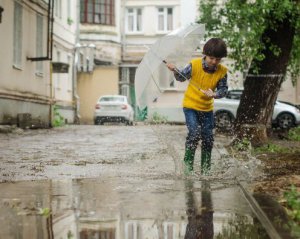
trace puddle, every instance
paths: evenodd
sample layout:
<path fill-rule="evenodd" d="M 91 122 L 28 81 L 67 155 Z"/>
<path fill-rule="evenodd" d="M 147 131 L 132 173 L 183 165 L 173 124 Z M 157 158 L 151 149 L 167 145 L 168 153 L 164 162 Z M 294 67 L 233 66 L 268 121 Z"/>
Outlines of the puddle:
<path fill-rule="evenodd" d="M 6 239 L 15 238 L 25 238 L 86 239 L 94 238 L 103 239 L 176 239 L 185 238 L 189 239 L 200 238 L 208 239 L 213 238 L 253 238 L 260 239 L 269 238 L 266 232 L 251 210 L 240 188 L 232 183 L 208 182 L 192 180 L 170 179 L 142 180 L 138 178 L 115 179 L 108 178 L 104 179 L 25 181 L 13 183 L 0 183 L 0 238 Z"/>

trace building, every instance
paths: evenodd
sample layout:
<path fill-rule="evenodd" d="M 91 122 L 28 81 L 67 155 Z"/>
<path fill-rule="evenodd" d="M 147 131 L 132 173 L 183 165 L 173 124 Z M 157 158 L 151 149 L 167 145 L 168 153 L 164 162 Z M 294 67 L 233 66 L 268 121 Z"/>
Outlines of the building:
<path fill-rule="evenodd" d="M 0 31 L 6 33 L 0 35 L 1 46 L 0 53 L 1 57 L 0 62 L 0 70 L 1 74 L 0 87 L 0 124 L 15 124 L 22 128 L 43 127 L 48 127 L 53 125 L 54 120 L 58 123 L 73 123 L 75 112 L 73 81 L 74 82 L 73 66 L 74 58 L 74 51 L 77 27 L 74 23 L 77 18 L 76 4 L 77 0 L 70 0 L 66 1 L 58 0 L 0 0 L 1 16 Z"/>
<path fill-rule="evenodd" d="M 32 127 L 33 124 L 49 126 L 51 121 L 50 115 L 52 98 L 51 97 L 50 52 L 48 41 L 51 33 L 49 17 L 51 13 L 51 9 L 46 1 L 22 1 L 0 0 L 0 5 L 2 9 L 1 17 L 0 30 L 3 34 L 0 35 L 1 48 L 0 51 L 0 78 L 0 124 L 17 124 L 21 127 Z"/>
<path fill-rule="evenodd" d="M 88 0 L 81 0 L 80 3 L 80 26 L 79 24 L 80 34 L 79 43 L 77 48 L 78 58 L 78 70 L 77 87 L 78 87 L 80 123 L 87 124 L 93 124 L 93 116 L 94 108 L 99 97 L 105 94 L 119 94 L 119 87 L 118 83 L 119 79 L 119 65 L 121 61 L 121 50 L 122 46 L 121 41 L 121 33 L 120 29 L 121 17 L 121 0 L 116 0 L 96 1 L 92 2 Z"/>
<path fill-rule="evenodd" d="M 75 47 L 78 36 L 78 27 L 77 20 L 79 16 L 78 7 L 79 9 L 79 0 L 54 0 L 54 18 L 53 33 L 52 72 L 52 97 L 54 98 L 55 110 L 54 114 L 59 114 L 64 122 L 65 123 L 74 123 L 74 121 L 78 121 L 76 110 L 77 105 L 76 102 L 76 73 L 74 73 Z"/>

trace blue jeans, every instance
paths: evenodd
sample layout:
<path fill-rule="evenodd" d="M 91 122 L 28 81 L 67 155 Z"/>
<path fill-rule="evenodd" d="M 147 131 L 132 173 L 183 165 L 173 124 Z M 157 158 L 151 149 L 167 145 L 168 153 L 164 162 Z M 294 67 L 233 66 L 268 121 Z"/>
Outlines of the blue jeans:
<path fill-rule="evenodd" d="M 200 111 L 195 110 L 187 108 L 183 108 L 183 111 L 185 115 L 186 123 L 188 130 L 188 134 L 186 138 L 186 149 L 196 150 L 199 141 L 201 140 L 202 142 L 201 147 L 202 151 L 211 152 L 212 150 L 214 140 L 213 136 L 214 120 L 213 111 L 208 112 Z"/>

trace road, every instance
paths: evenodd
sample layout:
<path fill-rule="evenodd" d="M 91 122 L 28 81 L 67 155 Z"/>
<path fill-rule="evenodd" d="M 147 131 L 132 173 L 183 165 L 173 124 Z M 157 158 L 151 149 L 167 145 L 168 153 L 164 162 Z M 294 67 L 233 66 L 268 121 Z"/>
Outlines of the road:
<path fill-rule="evenodd" d="M 130 239 L 147 238 L 151 239 L 170 238 L 193 238 L 200 233 L 207 239 L 217 235 L 221 238 L 234 237 L 237 231 L 252 238 L 268 238 L 264 232 L 258 237 L 256 232 L 262 230 L 262 225 L 255 220 L 255 214 L 237 180 L 245 182 L 251 180 L 259 171 L 259 161 L 245 157 L 244 161 L 231 158 L 223 146 L 230 144 L 230 138 L 216 134 L 213 152 L 212 176 L 204 177 L 200 175 L 200 150 L 196 153 L 195 174 L 187 177 L 182 173 L 182 162 L 186 132 L 185 125 L 138 125 L 134 126 L 112 125 L 95 126 L 89 125 L 82 125 L 43 130 L 18 131 L 7 134 L 0 134 L 1 165 L 0 172 L 0 212 L 0 238 L 38 238 L 89 238 Z"/>
<path fill-rule="evenodd" d="M 135 126 L 111 125 L 98 126 L 86 125 L 79 126 L 68 126 L 46 130 L 32 130 L 21 133 L 0 134 L 1 165 L 0 174 L 0 181 L 11 181 L 28 180 L 51 179 L 107 177 L 128 177 L 132 176 L 149 178 L 162 177 L 174 177 L 182 175 L 182 160 L 184 153 L 184 145 L 186 133 L 186 127 L 182 125 L 139 125 Z M 256 176 L 258 167 L 260 162 L 255 160 L 244 160 L 237 162 L 228 156 L 224 146 L 229 144 L 230 138 L 220 135 L 216 135 L 212 158 L 212 177 L 218 177 L 222 179 L 233 179 L 248 180 Z M 200 150 L 198 150 L 195 159 L 195 165 L 196 175 L 200 170 L 199 166 L 200 160 Z"/>

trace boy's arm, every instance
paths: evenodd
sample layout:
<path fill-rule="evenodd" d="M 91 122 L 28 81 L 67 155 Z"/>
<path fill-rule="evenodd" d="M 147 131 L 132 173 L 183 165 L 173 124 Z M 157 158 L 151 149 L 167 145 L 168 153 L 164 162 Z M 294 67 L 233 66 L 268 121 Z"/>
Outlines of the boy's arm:
<path fill-rule="evenodd" d="M 228 91 L 227 77 L 227 73 L 222 79 L 220 79 L 218 83 L 216 89 L 217 87 L 217 92 L 216 90 L 215 94 L 214 98 L 217 99 L 225 97 Z"/>
<path fill-rule="evenodd" d="M 175 79 L 178 81 L 183 82 L 186 80 L 191 78 L 192 66 L 191 64 L 188 64 L 184 69 L 180 70 L 175 67 L 175 65 L 171 64 L 167 64 L 167 67 L 172 71 L 173 71 Z"/>

